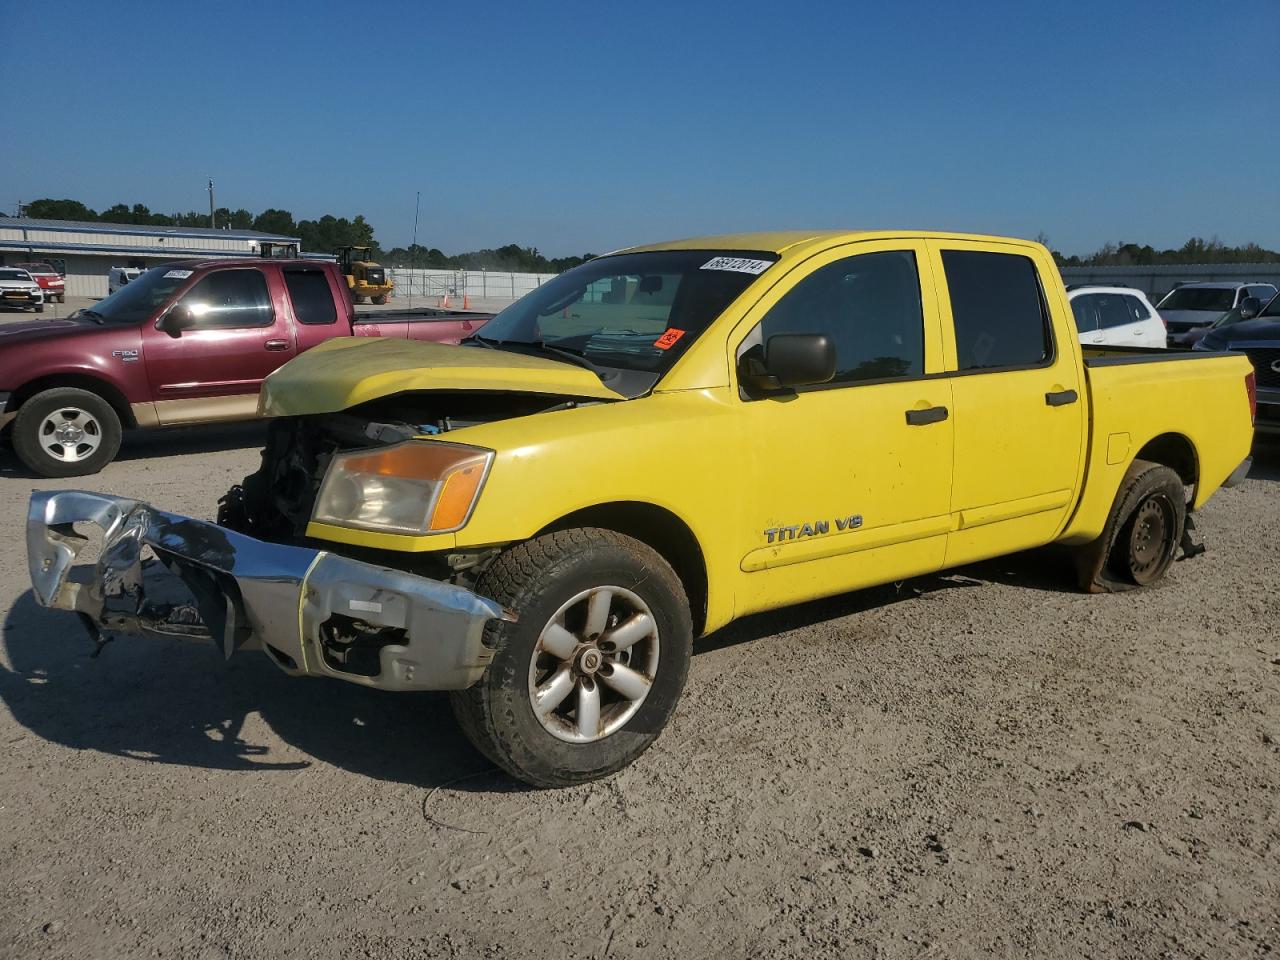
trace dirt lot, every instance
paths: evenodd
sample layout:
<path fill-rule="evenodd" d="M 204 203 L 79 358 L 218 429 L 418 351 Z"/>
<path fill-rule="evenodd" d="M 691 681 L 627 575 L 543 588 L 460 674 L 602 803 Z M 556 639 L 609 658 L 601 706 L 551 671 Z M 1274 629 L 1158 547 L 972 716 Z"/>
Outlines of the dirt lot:
<path fill-rule="evenodd" d="M 0 602 L 6 609 L 0 676 L 0 833 L 0 957 L 696 957 L 1258 957 L 1280 953 L 1280 446 L 1259 447 L 1254 479 L 1213 499 L 1200 524 L 1210 550 L 1149 592 L 1091 598 L 1074 592 L 1062 558 L 1043 551 L 741 622 L 701 644 L 675 724 L 639 763 L 610 781 L 557 792 L 529 792 L 486 767 L 459 736 L 442 696 L 379 694 L 335 682 L 289 680 L 256 653 L 223 663 L 211 648 L 117 640 L 96 661 L 72 617 L 38 609 L 27 590 L 21 518 L 33 486 L 108 489 L 207 517 L 218 495 L 254 463 L 254 427 L 139 438 L 101 476 L 76 482 L 30 481 L 10 465 L 0 471 Z"/>

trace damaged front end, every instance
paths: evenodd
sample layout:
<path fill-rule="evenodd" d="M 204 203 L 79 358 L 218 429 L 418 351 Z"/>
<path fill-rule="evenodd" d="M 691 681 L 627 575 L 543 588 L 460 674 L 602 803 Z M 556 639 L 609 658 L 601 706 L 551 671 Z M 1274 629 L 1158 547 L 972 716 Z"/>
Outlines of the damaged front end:
<path fill-rule="evenodd" d="M 100 630 L 211 640 L 228 656 L 240 648 L 261 648 L 280 668 L 293 675 L 330 676 L 386 690 L 462 689 L 479 680 L 493 655 L 482 639 L 487 622 L 513 618 L 497 604 L 459 586 L 302 546 L 264 541 L 215 524 L 165 512 L 139 501 L 97 493 L 59 491 L 33 493 L 27 523 L 28 559 L 35 597 L 46 607 L 76 611 L 97 639 Z M 100 555 L 88 578 L 72 576 L 74 560 L 91 540 L 75 528 L 84 522 L 98 526 L 104 533 Z M 190 596 L 173 601 L 152 596 L 159 565 L 178 577 Z"/>

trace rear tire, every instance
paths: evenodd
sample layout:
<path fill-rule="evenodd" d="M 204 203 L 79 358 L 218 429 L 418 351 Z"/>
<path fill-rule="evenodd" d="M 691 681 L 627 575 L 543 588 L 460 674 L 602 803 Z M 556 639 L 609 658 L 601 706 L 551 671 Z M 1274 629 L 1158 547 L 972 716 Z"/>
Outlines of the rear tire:
<path fill-rule="evenodd" d="M 670 566 L 649 546 L 610 530 L 580 528 L 548 534 L 515 547 L 498 557 L 478 582 L 476 591 L 518 614 L 517 622 L 490 621 L 484 640 L 496 652 L 482 679 L 470 689 L 451 694 L 453 709 L 463 732 L 481 753 L 512 776 L 536 787 L 563 787 L 607 776 L 631 763 L 655 741 L 673 713 L 687 676 L 692 644 L 690 608 L 683 586 Z"/>
<path fill-rule="evenodd" d="M 113 460 L 119 448 L 122 434 L 120 419 L 113 408 L 100 396 L 78 388 L 61 387 L 43 391 L 23 402 L 13 423 L 12 440 L 15 454 L 28 469 L 42 477 L 65 477 L 82 476 L 96 473 Z"/>
<path fill-rule="evenodd" d="M 1095 593 L 1123 591 L 1149 585 L 1161 579 L 1174 561 L 1186 521 L 1186 500 L 1182 478 L 1171 468 L 1148 461 L 1135 460 L 1121 483 L 1103 534 L 1095 541 L 1074 550 L 1080 586 L 1087 591 Z"/>

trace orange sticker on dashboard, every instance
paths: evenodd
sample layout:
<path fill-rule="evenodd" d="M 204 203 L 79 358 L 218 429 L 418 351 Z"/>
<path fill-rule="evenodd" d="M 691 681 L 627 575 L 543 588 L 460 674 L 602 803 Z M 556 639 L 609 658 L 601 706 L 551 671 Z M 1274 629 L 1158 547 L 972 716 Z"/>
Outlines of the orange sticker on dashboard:
<path fill-rule="evenodd" d="M 686 331 L 680 329 L 672 328 L 666 331 L 662 336 L 655 341 L 654 345 L 657 349 L 666 350 L 676 344 L 681 337 L 683 337 Z"/>

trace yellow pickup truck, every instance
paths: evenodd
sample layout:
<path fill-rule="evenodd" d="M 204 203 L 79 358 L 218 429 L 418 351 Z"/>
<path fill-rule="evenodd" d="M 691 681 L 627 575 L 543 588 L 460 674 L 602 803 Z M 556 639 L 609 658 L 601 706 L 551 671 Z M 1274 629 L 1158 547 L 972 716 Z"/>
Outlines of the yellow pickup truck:
<path fill-rule="evenodd" d="M 34 493 L 28 527 L 31 578 L 40 603 L 79 612 L 90 629 L 210 638 L 226 653 L 257 647 L 288 674 L 337 678 L 386 690 L 449 690 L 464 732 L 495 764 L 531 784 L 556 787 L 606 775 L 631 762 L 660 735 L 684 687 L 693 640 L 744 615 L 1056 542 L 1073 547 L 1086 590 L 1137 588 L 1163 577 L 1179 549 L 1193 552 L 1187 513 L 1246 474 L 1253 429 L 1253 370 L 1244 356 L 1120 348 L 1081 350 L 1063 284 L 1045 247 L 1020 240 L 932 233 L 758 233 L 687 240 L 619 251 L 570 270 L 516 302 L 460 346 L 390 340 L 332 340 L 293 360 L 265 381 L 259 411 L 272 419 L 260 469 L 222 498 L 215 525 L 123 498 L 73 491 Z M 67 576 L 86 539 L 74 526 L 88 520 L 106 532 L 92 576 Z M 159 563 L 182 579 L 192 596 L 162 603 L 151 586 Z"/>

